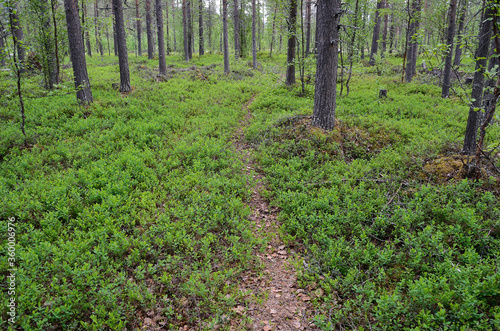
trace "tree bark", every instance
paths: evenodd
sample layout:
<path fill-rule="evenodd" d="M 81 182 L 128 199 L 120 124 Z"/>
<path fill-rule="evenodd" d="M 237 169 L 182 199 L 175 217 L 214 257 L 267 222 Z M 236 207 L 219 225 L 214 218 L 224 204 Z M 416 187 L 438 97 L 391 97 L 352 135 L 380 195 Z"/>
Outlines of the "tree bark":
<path fill-rule="evenodd" d="M 5 47 L 6 43 L 5 42 L 5 32 L 2 31 L 1 35 L 0 33 L 0 66 L 3 67 L 6 65 L 6 54 Z"/>
<path fill-rule="evenodd" d="M 140 18 L 139 4 L 139 0 L 136 0 L 136 23 L 138 51 L 138 55 L 141 56 L 142 56 L 142 24 Z"/>
<path fill-rule="evenodd" d="M 253 68 L 254 70 L 257 69 L 257 58 L 256 31 L 256 0 L 252 0 L 252 48 Z"/>
<path fill-rule="evenodd" d="M 341 0 L 318 0 L 317 22 L 318 38 L 317 43 L 318 47 L 317 52 L 317 63 L 314 104 L 314 108 L 312 121 L 312 125 L 327 130 L 332 130 L 335 124 L 336 90 L 339 34 L 338 31 L 341 13 Z"/>
<path fill-rule="evenodd" d="M 287 60 L 286 81 L 286 85 L 289 86 L 295 84 L 295 68 L 296 38 L 295 34 L 296 32 L 297 8 L 297 0 L 290 0 L 289 14 L 288 25 L 288 45 Z"/>
<path fill-rule="evenodd" d="M 19 23 L 20 21 L 18 16 L 17 1 L 13 1 L 11 11 L 10 9 L 10 14 L 12 18 L 13 22 L 13 26 L 12 33 L 16 39 L 17 57 L 19 63 L 20 73 L 24 72 L 24 68 L 25 56 L 26 53 L 24 43 L 24 37 L 22 28 Z"/>
<path fill-rule="evenodd" d="M 50 10 L 51 6 L 48 0 L 44 0 L 39 2 L 40 6 L 40 13 L 42 20 L 42 25 L 43 29 L 39 32 L 43 34 L 42 41 L 44 51 L 43 58 L 43 68 L 45 80 L 45 87 L 48 89 L 52 89 L 57 82 L 57 68 L 55 60 L 56 58 L 54 48 L 54 41 L 52 37 L 51 30 L 52 30 L 51 23 L 51 19 Z"/>
<path fill-rule="evenodd" d="M 380 10 L 384 8 L 385 4 L 385 0 L 378 0 L 377 3 L 375 14 L 375 23 L 373 31 L 372 39 L 372 43 L 369 63 L 371 64 L 369 65 L 375 65 L 376 60 L 375 57 L 378 51 L 378 41 L 380 34 L 380 29 L 381 21 Z"/>
<path fill-rule="evenodd" d="M 272 32 L 270 48 L 270 53 L 269 57 L 272 58 L 273 45 L 275 40 L 276 23 L 276 19 L 277 13 L 278 4 L 276 2 L 274 13 L 273 19 Z"/>
<path fill-rule="evenodd" d="M 92 56 L 92 51 L 90 37 L 89 29 L 87 28 L 85 28 L 85 35 L 86 45 L 88 52 L 88 54 L 91 58 Z M 86 20 L 88 16 L 87 13 L 87 5 L 84 3 L 82 3 L 83 7 L 83 16 Z"/>
<path fill-rule="evenodd" d="M 69 44 L 70 52 L 70 56 L 72 64 L 77 98 L 80 103 L 87 104 L 93 102 L 90 83 L 87 70 L 82 36 L 79 16 L 78 11 L 78 0 L 64 0 Z"/>
<path fill-rule="evenodd" d="M 227 8 L 227 0 L 222 0 L 223 6 L 223 38 L 224 60 L 224 71 L 225 75 L 230 73 L 229 60 L 229 54 L 228 37 Z"/>
<path fill-rule="evenodd" d="M 162 5 L 162 0 L 156 0 L 156 12 L 157 30 L 158 42 L 159 64 L 159 75 L 166 75 L 166 65 L 165 46 L 164 35 L 163 24 Z"/>
<path fill-rule="evenodd" d="M 209 0 L 208 17 L 208 42 L 210 53 L 211 55 L 212 51 L 212 0 Z"/>
<path fill-rule="evenodd" d="M 204 38 L 203 33 L 204 35 L 203 26 L 203 0 L 199 0 L 199 54 L 200 56 L 204 55 Z"/>
<path fill-rule="evenodd" d="M 117 34 L 116 27 L 116 23 L 115 19 L 116 15 L 115 10 L 113 5 L 113 3 L 111 7 L 112 9 L 112 13 L 113 19 L 112 23 L 113 33 L 114 53 L 115 56 L 119 55 L 118 54 Z"/>
<path fill-rule="evenodd" d="M 120 75 L 120 92 L 129 92 L 131 89 L 129 69 L 128 62 L 128 53 L 127 49 L 123 15 L 122 0 L 113 0 L 113 4 L 115 16 L 116 29 L 117 37 L 117 44 L 119 61 Z"/>
<path fill-rule="evenodd" d="M 168 8 L 169 8 L 168 4 L 168 0 L 165 0 L 165 14 L 166 20 L 165 24 L 166 28 L 166 54 L 169 55 L 170 55 L 171 48 L 170 45 L 170 41 L 169 22 L 169 12 Z"/>
<path fill-rule="evenodd" d="M 310 51 L 311 28 L 311 0 L 306 0 L 306 14 L 305 12 L 306 18 L 306 47 L 305 54 L 306 58 L 309 55 Z"/>
<path fill-rule="evenodd" d="M 101 57 L 102 56 L 104 55 L 104 51 L 102 41 L 100 37 L 100 32 L 99 11 L 99 7 L 98 0 L 94 0 L 94 27 L 95 31 L 96 47 L 100 53 Z M 52 0 L 53 2 L 56 0 Z"/>
<path fill-rule="evenodd" d="M 151 0 L 146 0 L 145 2 L 146 18 L 147 42 L 148 46 L 148 59 L 153 59 L 154 57 L 153 36 L 153 31 L 151 26 L 152 22 L 151 7 Z"/>
<path fill-rule="evenodd" d="M 239 59 L 240 55 L 240 42 L 239 37 L 240 31 L 239 33 L 240 24 L 239 11 L 238 0 L 234 0 L 233 16 L 234 20 L 234 39 L 235 55 L 235 59 Z"/>
<path fill-rule="evenodd" d="M 457 33 L 457 41 L 456 45 L 454 62 L 454 66 L 459 66 L 461 61 L 462 49 L 462 35 L 464 30 L 465 20 L 467 5 L 467 0 L 463 0 L 461 4 L 459 23 L 459 25 Z"/>
<path fill-rule="evenodd" d="M 384 22 L 382 38 L 382 45 L 381 56 L 384 57 L 384 52 L 386 51 L 387 45 L 388 24 L 389 15 L 386 13 L 384 13 Z M 389 3 L 388 5 L 387 0 L 385 0 L 384 8 L 386 9 L 389 8 Z"/>
<path fill-rule="evenodd" d="M 192 19 L 191 10 L 191 0 L 187 0 L 186 6 L 187 22 L 187 27 L 188 37 L 187 35 L 188 41 L 188 52 L 189 60 L 193 59 L 192 58 L 193 48 L 193 43 L 192 45 L 193 39 Z"/>
<path fill-rule="evenodd" d="M 174 52 L 177 52 L 177 43 L 175 27 L 176 26 L 175 17 L 175 9 L 174 4 L 175 0 L 172 0 L 172 24 L 173 36 L 174 48 Z"/>
<path fill-rule="evenodd" d="M 480 124 L 482 113 L 479 108 L 481 106 L 484 82 L 484 74 L 487 63 L 487 59 L 489 50 L 492 28 L 492 20 L 487 19 L 482 21 L 482 26 L 481 26 L 478 38 L 479 41 L 477 50 L 475 55 L 476 61 L 476 70 L 474 75 L 473 86 L 471 94 L 472 103 L 469 111 L 465 135 L 463 147 L 463 153 L 469 155 L 473 155 L 476 150 L 476 141 L 478 128 Z M 487 6 L 485 13 L 485 17 L 488 18 L 493 17 L 494 10 L 491 6 Z"/>
<path fill-rule="evenodd" d="M 451 84 L 451 76 L 453 49 L 453 43 L 455 31 L 456 15 L 457 4 L 457 0 L 450 0 L 449 17 L 448 22 L 447 45 L 446 55 L 445 60 L 445 64 L 443 76 L 442 98 L 448 98 Z"/>
<path fill-rule="evenodd" d="M 188 36 L 187 16 L 187 0 L 183 0 L 182 4 L 183 14 L 183 25 L 184 45 L 184 56 L 186 63 L 190 60 L 189 56 L 189 52 L 188 41 L 189 43 Z"/>
<path fill-rule="evenodd" d="M 406 82 L 411 82 L 416 73 L 416 65 L 418 54 L 418 44 L 417 35 L 420 24 L 421 0 L 414 0 L 412 6 L 410 22 L 409 27 L 407 45 L 408 43 L 407 59 L 407 63 L 405 72 Z"/>

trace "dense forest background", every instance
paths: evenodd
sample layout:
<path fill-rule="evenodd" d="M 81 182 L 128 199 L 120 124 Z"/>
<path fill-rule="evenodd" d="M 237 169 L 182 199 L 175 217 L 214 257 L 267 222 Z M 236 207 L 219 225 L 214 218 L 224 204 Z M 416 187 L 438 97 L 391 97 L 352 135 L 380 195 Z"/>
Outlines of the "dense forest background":
<path fill-rule="evenodd" d="M 88 0 L 2 0 L 0 8 L 0 239 L 0 279 L 2 283 L 0 327 L 11 330 L 214 330 L 272 329 L 371 330 L 492 330 L 500 328 L 500 151 L 500 129 L 496 106 L 499 96 L 500 5 L 499 1 L 433 0 L 228 0 Z M 293 314 L 269 313 L 262 322 L 253 312 L 286 294 L 269 286 L 268 262 L 286 258 L 295 280 L 290 295 L 302 304 Z"/>

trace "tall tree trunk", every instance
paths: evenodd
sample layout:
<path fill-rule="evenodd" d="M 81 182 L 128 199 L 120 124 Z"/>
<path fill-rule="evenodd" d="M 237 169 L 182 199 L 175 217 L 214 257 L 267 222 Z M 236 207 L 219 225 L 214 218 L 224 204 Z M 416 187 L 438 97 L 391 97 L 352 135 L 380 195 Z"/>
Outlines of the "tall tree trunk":
<path fill-rule="evenodd" d="M 24 68 L 25 56 L 26 52 L 25 49 L 23 32 L 18 15 L 18 11 L 17 6 L 18 1 L 14 0 L 11 4 L 12 7 L 10 11 L 10 15 L 13 21 L 12 24 L 12 33 L 16 40 L 17 57 L 19 64 L 19 69 L 21 73 L 24 72 Z"/>
<path fill-rule="evenodd" d="M 203 0 L 199 0 L 199 54 L 200 56 L 204 55 L 204 45 L 203 26 Z"/>
<path fill-rule="evenodd" d="M 116 28 L 117 38 L 117 44 L 119 61 L 120 75 L 120 92 L 129 92 L 131 89 L 129 69 L 128 62 L 128 53 L 127 48 L 123 14 L 122 1 L 124 0 L 112 0 L 114 9 L 115 17 Z"/>
<path fill-rule="evenodd" d="M 187 16 L 188 44 L 188 52 L 189 60 L 193 59 L 192 58 L 193 48 L 193 43 L 192 45 L 193 39 L 192 19 L 191 10 L 191 0 L 187 0 L 186 9 Z"/>
<path fill-rule="evenodd" d="M 100 53 L 101 57 L 102 56 L 104 55 L 104 51 L 102 41 L 100 37 L 100 32 L 99 11 L 99 6 L 98 1 L 100 0 L 95 0 L 94 3 L 94 26 L 96 43 L 96 47 Z M 53 2 L 56 0 L 52 0 Z"/>
<path fill-rule="evenodd" d="M 112 10 L 112 15 L 113 19 L 112 21 L 113 35 L 114 51 L 114 55 L 117 56 L 118 54 L 117 34 L 116 27 L 116 23 L 115 18 L 116 16 L 114 7 L 113 5 L 111 6 Z"/>
<path fill-rule="evenodd" d="M 354 59 L 354 51 L 356 39 L 356 32 L 359 22 L 358 17 L 359 19 L 359 0 L 356 0 L 355 6 L 354 17 L 354 28 L 352 32 L 350 45 L 349 46 L 349 70 L 348 77 L 346 83 L 346 96 L 348 96 L 350 91 L 350 87 L 349 83 L 352 76 L 352 70 Z"/>
<path fill-rule="evenodd" d="M 45 87 L 48 89 L 52 89 L 57 82 L 57 78 L 54 47 L 54 41 L 52 37 L 51 17 L 50 10 L 51 6 L 48 0 L 44 0 L 39 2 L 40 15 L 42 20 L 42 30 L 39 32 L 42 34 L 42 38 L 43 52 L 42 57 L 43 69 L 45 81 Z"/>
<path fill-rule="evenodd" d="M 212 53 L 212 12 L 212 0 L 209 0 L 208 17 L 208 42 L 210 53 L 211 55 Z"/>
<path fill-rule="evenodd" d="M 388 24 L 389 15 L 386 13 L 384 13 L 384 22 L 382 38 L 382 45 L 381 56 L 384 57 L 384 53 L 386 50 L 387 44 Z M 388 3 L 387 0 L 385 0 L 384 9 L 390 8 Z"/>
<path fill-rule="evenodd" d="M 253 66 L 253 70 L 257 69 L 257 58 L 256 31 L 256 0 L 252 0 L 252 48 Z"/>
<path fill-rule="evenodd" d="M 228 30 L 227 15 L 228 17 L 227 10 L 227 0 L 222 0 L 223 6 L 223 38 L 224 60 L 224 71 L 225 75 L 230 73 L 229 60 L 229 56 L 228 35 Z"/>
<path fill-rule="evenodd" d="M 169 8 L 168 4 L 168 0 L 165 0 L 165 4 L 166 24 L 166 51 L 167 55 L 170 55 L 171 48 L 170 45 L 170 40 L 169 23 L 169 16 L 168 12 L 169 12 L 168 8 Z"/>
<path fill-rule="evenodd" d="M 296 37 L 295 35 L 296 31 L 297 9 L 297 0 L 290 0 L 289 14 L 288 25 L 288 45 L 287 60 L 286 81 L 286 85 L 289 86 L 295 84 L 295 64 L 296 42 Z"/>
<path fill-rule="evenodd" d="M 5 33 L 3 30 L 0 34 L 0 66 L 3 67 L 6 65 L 6 54 L 5 45 L 7 44 L 5 41 Z"/>
<path fill-rule="evenodd" d="M 270 53 L 269 57 L 272 58 L 272 54 L 274 42 L 275 41 L 276 21 L 277 11 L 278 5 L 276 2 L 274 13 L 273 19 L 272 32 L 270 48 Z"/>
<path fill-rule="evenodd" d="M 239 31 L 240 27 L 239 8 L 238 4 L 238 0 L 234 0 L 233 16 L 234 20 L 234 39 L 235 55 L 235 59 L 239 59 L 240 55 L 240 42 L 239 37 L 240 33 Z"/>
<path fill-rule="evenodd" d="M 79 16 L 78 11 L 78 0 L 64 0 L 69 44 L 70 54 L 73 69 L 76 92 L 76 96 L 80 103 L 90 103 L 93 101 L 90 83 L 88 75 L 85 56 Z"/>
<path fill-rule="evenodd" d="M 22 72 L 21 61 L 18 61 L 18 54 L 16 54 L 16 50 L 19 50 L 18 45 L 18 41 L 16 32 L 16 28 L 18 28 L 17 3 L 9 3 L 8 12 L 10 30 L 12 37 L 13 45 L 14 49 L 13 54 L 13 61 L 16 74 L 17 82 L 17 91 L 18 97 L 20 104 L 21 126 L 21 130 L 24 137 L 24 144 L 27 148 L 27 138 L 25 130 L 25 109 L 22 94 L 21 82 Z"/>
<path fill-rule="evenodd" d="M 451 76 L 453 49 L 453 43 L 455 32 L 457 0 L 450 0 L 449 17 L 448 22 L 447 45 L 443 78 L 442 93 L 442 98 L 448 98 L 451 84 Z"/>
<path fill-rule="evenodd" d="M 136 23 L 138 51 L 138 55 L 141 56 L 142 56 L 142 24 L 140 18 L 140 13 L 139 8 L 140 10 L 139 4 L 139 0 L 136 0 Z"/>
<path fill-rule="evenodd" d="M 175 17 L 175 11 L 174 2 L 177 0 L 172 0 L 172 26 L 173 34 L 174 48 L 174 52 L 177 52 L 177 43 L 175 27 L 176 26 Z"/>
<path fill-rule="evenodd" d="M 91 58 L 92 56 L 92 51 L 90 37 L 89 29 L 87 28 L 85 28 L 85 37 L 86 45 L 88 52 L 88 54 Z M 82 2 L 83 8 L 83 17 L 86 19 L 88 17 L 87 12 L 87 5 L 83 3 Z"/>
<path fill-rule="evenodd" d="M 311 0 L 306 0 L 306 46 L 305 44 L 306 49 L 305 53 L 306 57 L 309 55 L 310 51 L 311 28 Z"/>
<path fill-rule="evenodd" d="M 456 45 L 454 62 L 454 66 L 459 66 L 461 61 L 462 49 L 462 37 L 464 29 L 465 24 L 465 20 L 467 5 L 467 0 L 463 0 L 462 2 L 461 0 L 461 5 L 459 21 L 459 25 L 457 33 L 457 41 Z"/>
<path fill-rule="evenodd" d="M 480 124 L 482 112 L 478 110 L 482 102 L 482 98 L 484 82 L 484 74 L 487 63 L 487 60 L 491 38 L 492 26 L 493 21 L 487 18 L 493 18 L 494 10 L 492 6 L 488 5 L 485 12 L 486 19 L 482 21 L 482 26 L 481 26 L 478 38 L 479 41 L 477 50 L 475 55 L 476 61 L 476 67 L 471 95 L 472 103 L 469 111 L 465 135 L 463 147 L 463 153 L 469 155 L 473 155 L 476 150 L 476 141 L 478 128 Z"/>
<path fill-rule="evenodd" d="M 153 59 L 154 57 L 153 35 L 153 32 L 151 24 L 152 24 L 151 5 L 151 0 L 146 0 L 145 2 L 146 18 L 147 42 L 148 46 L 148 59 Z"/>
<path fill-rule="evenodd" d="M 190 60 L 189 55 L 189 49 L 188 42 L 189 44 L 188 33 L 187 14 L 187 0 L 182 0 L 183 18 L 183 25 L 184 45 L 184 53 L 185 61 L 187 62 Z"/>
<path fill-rule="evenodd" d="M 318 36 L 317 63 L 314 104 L 312 125 L 327 130 L 333 130 L 335 123 L 336 91 L 339 34 L 338 29 L 342 12 L 340 0 L 318 0 L 317 23 Z"/>
<path fill-rule="evenodd" d="M 156 9 L 155 7 L 156 12 L 157 32 L 158 42 L 159 64 L 159 75 L 166 75 L 166 65 L 165 46 L 164 35 L 163 24 L 162 5 L 162 0 L 156 0 Z"/>
<path fill-rule="evenodd" d="M 405 72 L 406 82 L 411 82 L 416 73 L 416 65 L 418 54 L 418 42 L 417 38 L 418 30 L 420 25 L 421 7 L 421 0 L 414 0 L 412 6 L 410 21 L 408 32 L 408 37 L 407 42 L 408 46 L 407 55 L 407 63 Z"/>
<path fill-rule="evenodd" d="M 377 3 L 375 14 L 375 21 L 372 38 L 372 43 L 369 63 L 371 64 L 369 65 L 375 65 L 376 60 L 375 57 L 378 51 L 378 41 L 380 33 L 381 18 L 380 11 L 380 10 L 384 8 L 385 4 L 385 0 L 378 0 Z"/>

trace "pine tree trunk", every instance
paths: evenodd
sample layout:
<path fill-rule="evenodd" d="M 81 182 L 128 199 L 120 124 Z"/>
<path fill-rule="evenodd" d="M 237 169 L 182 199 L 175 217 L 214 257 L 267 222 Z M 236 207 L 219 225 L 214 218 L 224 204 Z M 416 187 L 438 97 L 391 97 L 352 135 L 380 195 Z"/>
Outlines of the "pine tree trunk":
<path fill-rule="evenodd" d="M 494 9 L 490 4 L 485 11 L 485 20 L 482 20 L 482 26 L 481 26 L 478 38 L 479 41 L 477 50 L 475 55 L 476 61 L 476 67 L 471 95 L 472 103 L 469 111 L 465 135 L 463 147 L 463 154 L 472 155 L 476 152 L 476 144 L 477 134 L 481 119 L 482 112 L 477 109 L 481 107 L 484 82 L 484 74 L 487 63 L 487 59 L 490 47 L 490 43 L 492 30 L 492 20 L 487 18 L 494 18 Z"/>
<path fill-rule="evenodd" d="M 140 18 L 140 13 L 139 0 L 136 0 L 136 25 L 138 52 L 138 56 L 142 56 L 142 24 Z"/>
<path fill-rule="evenodd" d="M 174 48 L 174 52 L 177 52 L 177 43 L 175 27 L 176 26 L 175 17 L 175 9 L 174 4 L 175 0 L 172 0 L 172 26 L 173 34 Z"/>
<path fill-rule="evenodd" d="M 230 73 L 229 60 L 229 55 L 228 34 L 228 25 L 227 20 L 228 16 L 227 11 L 227 0 L 222 0 L 223 6 L 223 38 L 224 60 L 224 71 L 225 75 Z"/>
<path fill-rule="evenodd" d="M 0 66 L 3 67 L 6 65 L 6 57 L 5 44 L 6 46 L 5 39 L 5 34 L 3 31 L 0 35 Z"/>
<path fill-rule="evenodd" d="M 199 14 L 198 18 L 199 28 L 199 55 L 201 56 L 205 54 L 205 49 L 204 45 L 205 41 L 204 36 L 203 17 L 204 4 L 203 0 L 199 0 Z"/>
<path fill-rule="evenodd" d="M 454 66 L 459 66 L 461 61 L 462 49 L 462 37 L 464 29 L 465 24 L 465 20 L 467 5 L 467 0 L 463 0 L 461 3 L 461 8 L 460 12 L 459 25 L 457 33 L 457 40 L 455 52 L 454 62 Z"/>
<path fill-rule="evenodd" d="M 99 7 L 98 0 L 94 0 L 94 26 L 96 43 L 96 47 L 99 52 L 102 57 L 104 53 L 101 37 L 100 39 L 100 31 L 99 12 Z"/>
<path fill-rule="evenodd" d="M 51 29 L 52 29 L 51 24 L 50 5 L 49 0 L 42 0 L 40 4 L 41 13 L 40 14 L 43 18 L 43 34 L 44 62 L 43 66 L 44 70 L 44 74 L 46 82 L 45 87 L 51 90 L 57 82 L 57 68 L 55 60 L 54 41 L 52 38 Z"/>
<path fill-rule="evenodd" d="M 449 14 L 448 24 L 447 43 L 447 47 L 445 60 L 445 64 L 443 76 L 442 98 L 448 98 L 451 84 L 451 76 L 453 49 L 453 44 L 455 32 L 457 2 L 458 0 L 450 0 L 450 7 L 448 12 Z"/>
<path fill-rule="evenodd" d="M 82 37 L 79 14 L 78 11 L 78 0 L 64 0 L 69 44 L 70 54 L 73 69 L 77 99 L 78 99 L 80 103 L 90 103 L 93 101 L 90 83 L 87 71 L 84 49 L 84 45 Z"/>
<path fill-rule="evenodd" d="M 286 85 L 290 86 L 295 84 L 295 64 L 296 42 L 296 37 L 295 35 L 296 31 L 297 9 L 297 0 L 290 0 L 289 14 L 288 27 L 288 45 L 287 60 L 286 81 Z"/>
<path fill-rule="evenodd" d="M 272 58 L 273 44 L 274 46 L 276 27 L 276 20 L 278 4 L 276 4 L 275 7 L 273 19 L 272 32 L 270 48 L 270 53 L 269 57 Z"/>
<path fill-rule="evenodd" d="M 378 0 L 377 3 L 375 14 L 375 24 L 373 29 L 372 42 L 370 57 L 369 61 L 370 65 L 375 65 L 376 60 L 375 57 L 378 51 L 378 40 L 380 35 L 380 31 L 381 19 L 380 10 L 384 8 L 385 4 L 385 0 Z"/>
<path fill-rule="evenodd" d="M 147 42 L 148 46 L 148 59 L 153 59 L 154 57 L 153 35 L 152 25 L 151 4 L 151 0 L 146 0 L 145 2 L 146 18 Z"/>
<path fill-rule="evenodd" d="M 18 16 L 17 1 L 13 1 L 12 6 L 14 10 L 11 10 L 11 14 L 13 21 L 13 34 L 16 39 L 17 51 L 17 56 L 20 67 L 21 74 L 24 71 L 24 65 L 26 53 L 24 43 L 24 37 L 22 28 L 19 23 L 20 21 Z"/>
<path fill-rule="evenodd" d="M 410 22 L 409 27 L 407 45 L 408 43 L 407 58 L 407 63 L 405 73 L 406 82 L 411 82 L 416 73 L 416 65 L 418 54 L 418 42 L 417 37 L 419 26 L 420 26 L 421 0 L 414 0 L 412 6 Z"/>
<path fill-rule="evenodd" d="M 211 55 L 212 53 L 212 14 L 211 15 L 212 9 L 212 0 L 209 0 L 208 17 L 208 42 L 210 53 Z"/>
<path fill-rule="evenodd" d="M 241 55 L 240 52 L 241 47 L 239 37 L 240 33 L 239 28 L 240 30 L 240 22 L 239 13 L 238 0 L 234 0 L 233 16 L 234 20 L 234 39 L 235 55 L 235 59 L 239 59 Z"/>
<path fill-rule="evenodd" d="M 168 8 L 169 8 L 168 4 L 168 0 L 165 0 L 165 4 L 166 24 L 166 51 L 167 55 L 170 55 L 171 48 L 170 45 L 170 40 L 169 23 L 169 16 L 168 12 L 169 12 Z"/>
<path fill-rule="evenodd" d="M 162 0 L 156 0 L 156 9 L 155 7 L 156 13 L 157 31 L 158 43 L 159 65 L 159 75 L 166 75 L 166 65 L 165 46 L 163 26 L 162 4 Z"/>
<path fill-rule="evenodd" d="M 187 24 L 187 30 L 188 34 L 187 38 L 188 42 L 188 55 L 190 61 L 192 59 L 193 47 L 193 43 L 192 45 L 193 39 L 192 19 L 191 10 L 191 0 L 187 0 L 186 6 Z"/>
<path fill-rule="evenodd" d="M 187 7 L 186 9 L 187 4 L 187 0 L 182 0 L 183 21 L 183 29 L 184 57 L 186 62 L 190 61 L 189 60 L 188 47 L 188 36 L 187 17 Z"/>
<path fill-rule="evenodd" d="M 86 44 L 89 56 L 92 57 L 92 51 L 90 37 L 89 29 L 87 28 L 85 28 L 85 36 Z M 84 8 L 83 12 L 83 16 L 84 16 L 86 20 L 88 16 L 87 13 L 87 5 L 85 4 L 83 4 L 83 8 Z"/>
<path fill-rule="evenodd" d="M 314 104 L 314 108 L 312 121 L 312 125 L 327 130 L 333 130 L 335 123 L 336 93 L 339 36 L 338 29 L 342 10 L 341 9 L 341 0 L 318 0 L 317 5 L 317 29 L 318 33 L 317 46 L 317 63 Z"/>
<path fill-rule="evenodd" d="M 128 53 L 127 49 L 123 15 L 122 0 L 113 0 L 113 4 L 115 16 L 116 29 L 117 39 L 117 44 L 119 61 L 120 75 L 120 92 L 129 92 L 131 89 L 129 69 L 128 62 Z"/>
<path fill-rule="evenodd" d="M 306 0 L 306 46 L 305 56 L 307 57 L 309 55 L 310 51 L 311 31 L 311 0 Z"/>
<path fill-rule="evenodd" d="M 256 0 L 252 0 L 252 48 L 253 66 L 253 70 L 257 69 L 257 58 L 256 39 Z"/>
<path fill-rule="evenodd" d="M 384 16 L 383 36 L 382 37 L 382 45 L 381 56 L 384 57 L 384 52 L 386 52 L 387 44 L 388 24 L 389 15 L 386 12 L 384 15 Z M 387 0 L 384 0 L 384 9 L 390 8 L 387 2 Z"/>
<path fill-rule="evenodd" d="M 112 19 L 113 35 L 114 53 L 115 56 L 119 55 L 118 54 L 117 34 L 116 27 L 116 23 L 115 19 L 116 15 L 113 3 L 113 0 L 112 0 L 112 4 L 111 9 L 112 7 L 112 11 L 113 21 Z"/>

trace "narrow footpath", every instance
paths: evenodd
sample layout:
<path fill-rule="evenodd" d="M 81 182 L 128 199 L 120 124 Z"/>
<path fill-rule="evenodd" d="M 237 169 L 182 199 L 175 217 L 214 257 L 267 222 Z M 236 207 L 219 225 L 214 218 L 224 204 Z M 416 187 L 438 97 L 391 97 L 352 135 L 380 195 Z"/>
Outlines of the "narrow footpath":
<path fill-rule="evenodd" d="M 286 247 L 279 237 L 279 224 L 277 220 L 278 209 L 270 205 L 260 194 L 265 188 L 265 177 L 256 171 L 251 155 L 252 148 L 245 140 L 245 130 L 249 126 L 252 116 L 249 107 L 255 96 L 253 96 L 244 107 L 246 114 L 234 136 L 233 144 L 244 163 L 244 171 L 247 177 L 255 182 L 256 186 L 248 204 L 252 211 L 250 219 L 255 222 L 255 228 L 256 235 L 263 236 L 270 238 L 264 255 L 256 251 L 256 255 L 261 259 L 264 268 L 260 274 L 250 273 L 243 275 L 238 289 L 243 292 L 251 292 L 250 297 L 260 298 L 261 300 L 251 299 L 248 307 L 238 306 L 234 308 L 237 313 L 248 317 L 253 321 L 245 327 L 251 330 L 315 330 L 314 324 L 308 321 L 312 315 L 312 309 L 309 302 L 310 298 L 303 290 L 298 288 L 296 273 L 292 263 L 295 253 Z"/>

